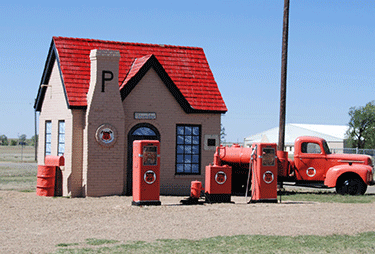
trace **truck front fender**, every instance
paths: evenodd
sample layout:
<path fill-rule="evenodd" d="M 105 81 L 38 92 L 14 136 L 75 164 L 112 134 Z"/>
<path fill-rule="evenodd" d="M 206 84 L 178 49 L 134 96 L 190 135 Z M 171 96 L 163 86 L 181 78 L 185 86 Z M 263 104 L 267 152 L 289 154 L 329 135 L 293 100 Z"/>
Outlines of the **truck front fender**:
<path fill-rule="evenodd" d="M 324 181 L 324 185 L 328 187 L 335 187 L 336 185 L 337 179 L 342 175 L 346 173 L 356 174 L 357 175 L 362 179 L 365 184 L 369 185 L 372 180 L 372 167 L 367 165 L 362 165 L 354 164 L 352 165 L 341 165 L 335 166 L 331 168 L 327 171 L 326 176 Z"/>

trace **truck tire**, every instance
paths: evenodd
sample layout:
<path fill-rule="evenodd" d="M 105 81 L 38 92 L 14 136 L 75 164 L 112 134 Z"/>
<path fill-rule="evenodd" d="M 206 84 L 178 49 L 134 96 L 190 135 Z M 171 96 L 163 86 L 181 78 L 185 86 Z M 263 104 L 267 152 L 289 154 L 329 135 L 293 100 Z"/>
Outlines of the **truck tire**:
<path fill-rule="evenodd" d="M 364 195 L 367 189 L 367 186 L 360 177 L 356 176 L 352 176 L 348 175 L 350 176 L 343 176 L 338 179 L 336 186 L 336 191 L 338 194 L 345 195 Z"/>

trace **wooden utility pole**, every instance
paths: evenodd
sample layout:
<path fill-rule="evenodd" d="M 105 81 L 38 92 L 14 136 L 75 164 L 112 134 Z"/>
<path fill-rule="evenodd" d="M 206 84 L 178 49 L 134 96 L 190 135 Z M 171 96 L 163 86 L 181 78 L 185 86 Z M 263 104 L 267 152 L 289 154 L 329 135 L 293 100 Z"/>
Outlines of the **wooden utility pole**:
<path fill-rule="evenodd" d="M 278 151 L 284 151 L 285 136 L 285 132 L 286 100 L 286 92 L 287 70 L 287 64 L 288 42 L 288 38 L 289 16 L 289 0 L 284 0 L 284 7 L 283 24 L 283 28 L 282 51 L 282 55 L 281 78 L 280 108 L 279 129 L 279 134 Z"/>

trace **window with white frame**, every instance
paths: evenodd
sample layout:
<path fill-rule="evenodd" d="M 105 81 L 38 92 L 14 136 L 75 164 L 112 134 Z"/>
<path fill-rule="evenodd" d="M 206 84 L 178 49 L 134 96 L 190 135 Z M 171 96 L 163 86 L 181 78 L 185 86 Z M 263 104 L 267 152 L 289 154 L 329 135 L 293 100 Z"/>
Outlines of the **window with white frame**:
<path fill-rule="evenodd" d="M 45 155 L 51 155 L 51 150 L 52 132 L 52 122 L 50 121 L 46 121 L 45 124 Z"/>
<path fill-rule="evenodd" d="M 176 174 L 200 174 L 201 170 L 200 168 L 201 156 L 201 125 L 177 125 L 176 128 Z"/>
<path fill-rule="evenodd" d="M 65 149 L 65 122 L 64 120 L 60 120 L 59 123 L 58 144 L 58 155 L 60 156 L 64 155 Z"/>

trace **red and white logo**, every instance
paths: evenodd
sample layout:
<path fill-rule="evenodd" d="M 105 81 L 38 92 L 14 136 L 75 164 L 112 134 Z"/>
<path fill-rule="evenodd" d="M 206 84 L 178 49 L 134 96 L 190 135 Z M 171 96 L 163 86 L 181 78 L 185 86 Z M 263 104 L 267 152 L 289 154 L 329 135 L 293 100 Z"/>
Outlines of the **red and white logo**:
<path fill-rule="evenodd" d="M 265 183 L 269 184 L 273 182 L 274 178 L 274 174 L 270 171 L 266 171 L 263 175 L 263 179 Z"/>
<path fill-rule="evenodd" d="M 111 125 L 109 124 L 104 124 L 100 126 L 97 128 L 95 136 L 97 141 L 100 145 L 107 147 L 110 147 L 114 145 L 116 142 L 117 136 L 117 132 L 115 128 Z"/>
<path fill-rule="evenodd" d="M 150 170 L 149 170 L 145 172 L 144 175 L 144 181 L 148 184 L 153 184 L 156 180 L 156 175 L 154 171 Z"/>
<path fill-rule="evenodd" d="M 226 182 L 227 178 L 226 174 L 224 173 L 226 172 L 220 171 L 216 173 L 215 177 L 215 181 L 219 184 L 224 184 Z"/>
<path fill-rule="evenodd" d="M 111 143 L 112 141 L 113 143 L 114 137 L 114 132 L 109 128 L 105 128 L 101 130 L 100 129 L 99 135 L 99 139 L 100 137 L 101 141 L 107 144 Z"/>
<path fill-rule="evenodd" d="M 314 177 L 316 175 L 316 171 L 315 168 L 311 167 L 309 167 L 306 171 L 307 176 L 312 177 Z"/>

